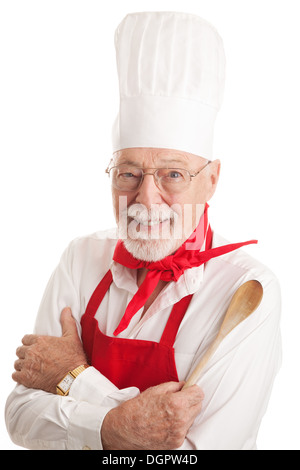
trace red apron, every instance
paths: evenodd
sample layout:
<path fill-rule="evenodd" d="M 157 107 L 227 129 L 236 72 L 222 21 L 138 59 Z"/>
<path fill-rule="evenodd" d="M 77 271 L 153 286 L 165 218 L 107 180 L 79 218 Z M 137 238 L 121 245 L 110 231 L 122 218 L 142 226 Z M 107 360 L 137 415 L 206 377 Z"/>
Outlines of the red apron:
<path fill-rule="evenodd" d="M 152 386 L 171 381 L 179 381 L 176 368 L 173 345 L 181 322 L 193 295 L 188 295 L 174 305 L 159 343 L 151 341 L 112 337 L 104 335 L 100 330 L 95 315 L 101 302 L 112 283 L 112 275 L 110 269 L 95 290 L 87 306 L 86 311 L 81 320 L 83 345 L 90 364 L 94 367 L 120 389 L 132 386 L 138 387 L 142 391 Z"/>

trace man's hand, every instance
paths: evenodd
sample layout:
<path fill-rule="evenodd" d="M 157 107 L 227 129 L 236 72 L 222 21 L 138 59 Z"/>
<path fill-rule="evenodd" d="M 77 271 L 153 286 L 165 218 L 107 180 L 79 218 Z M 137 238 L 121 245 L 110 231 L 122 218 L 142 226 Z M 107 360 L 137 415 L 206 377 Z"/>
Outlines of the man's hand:
<path fill-rule="evenodd" d="M 25 335 L 22 340 L 23 345 L 18 348 L 16 352 L 19 359 L 15 361 L 14 367 L 16 371 L 12 375 L 13 380 L 29 388 L 34 388 L 43 390 L 52 393 L 56 393 L 56 386 L 68 372 L 83 364 L 87 363 L 86 356 L 80 339 L 78 335 L 75 319 L 73 319 L 71 309 L 67 307 L 61 312 L 62 337 L 31 335 Z"/>
<path fill-rule="evenodd" d="M 195 385 L 181 390 L 185 382 L 169 382 L 147 389 L 137 397 L 123 403 L 119 406 L 109 411 L 102 424 L 101 437 L 104 450 L 154 450 L 175 449 L 181 446 L 190 427 L 201 410 L 204 395 L 201 389 Z"/>

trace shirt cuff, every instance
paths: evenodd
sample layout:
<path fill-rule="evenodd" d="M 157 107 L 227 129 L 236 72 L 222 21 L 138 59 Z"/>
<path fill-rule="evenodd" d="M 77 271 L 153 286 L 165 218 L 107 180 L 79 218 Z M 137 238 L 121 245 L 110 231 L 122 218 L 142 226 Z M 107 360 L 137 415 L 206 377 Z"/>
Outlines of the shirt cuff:
<path fill-rule="evenodd" d="M 77 377 L 70 388 L 69 396 L 77 401 L 78 405 L 72 413 L 70 417 L 68 431 L 68 449 L 73 450 L 103 450 L 101 439 L 101 429 L 104 418 L 109 411 L 123 402 L 135 397 L 141 392 L 135 386 L 120 390 L 111 382 L 92 366 L 88 368 Z"/>
<path fill-rule="evenodd" d="M 134 387 L 130 387 L 120 390 L 111 382 L 97 370 L 91 366 L 79 375 L 74 381 L 70 389 L 69 396 L 80 402 L 83 401 L 93 405 L 99 405 L 110 408 L 116 407 L 121 403 L 135 397 L 140 393 L 138 388 Z"/>
<path fill-rule="evenodd" d="M 73 411 L 69 419 L 67 442 L 67 450 L 103 450 L 100 434 L 100 432 L 103 420 L 110 408 L 96 406 L 85 402 L 80 402 Z"/>

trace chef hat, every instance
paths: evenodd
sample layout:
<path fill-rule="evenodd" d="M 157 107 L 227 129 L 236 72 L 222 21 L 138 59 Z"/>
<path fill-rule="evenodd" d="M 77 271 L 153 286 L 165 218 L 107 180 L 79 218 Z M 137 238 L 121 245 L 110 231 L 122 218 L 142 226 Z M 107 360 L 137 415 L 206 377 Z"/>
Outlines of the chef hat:
<path fill-rule="evenodd" d="M 215 28 L 206 21 L 195 15 L 175 12 L 144 12 L 127 15 L 116 30 L 115 41 L 120 97 L 119 113 L 113 128 L 113 151 L 136 147 L 149 147 L 175 149 L 201 156 L 208 159 L 212 158 L 213 131 L 217 113 L 220 108 L 223 96 L 225 69 L 225 58 L 222 40 Z"/>

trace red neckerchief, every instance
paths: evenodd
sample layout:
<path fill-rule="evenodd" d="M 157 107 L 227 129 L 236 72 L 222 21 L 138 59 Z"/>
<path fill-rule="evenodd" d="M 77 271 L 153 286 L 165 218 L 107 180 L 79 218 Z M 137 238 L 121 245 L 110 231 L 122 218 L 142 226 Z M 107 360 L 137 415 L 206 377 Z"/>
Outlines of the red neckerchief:
<path fill-rule="evenodd" d="M 207 212 L 208 206 L 206 203 L 205 210 L 196 229 L 174 254 L 168 256 L 161 260 L 154 262 L 148 262 L 139 260 L 133 257 L 127 250 L 124 245 L 123 241 L 118 240 L 112 260 L 128 268 L 133 269 L 147 268 L 148 272 L 143 282 L 129 303 L 117 329 L 114 332 L 115 337 L 126 329 L 135 313 L 142 307 L 143 307 L 160 280 L 167 281 L 177 281 L 186 269 L 199 266 L 205 263 L 209 260 L 235 250 L 245 245 L 257 243 L 257 240 L 252 240 L 245 242 L 226 245 L 214 248 L 211 248 L 211 230 L 208 224 Z M 203 245 L 206 237 L 206 247 L 204 251 L 200 251 Z M 189 249 L 189 244 L 192 244 L 193 249 Z"/>

